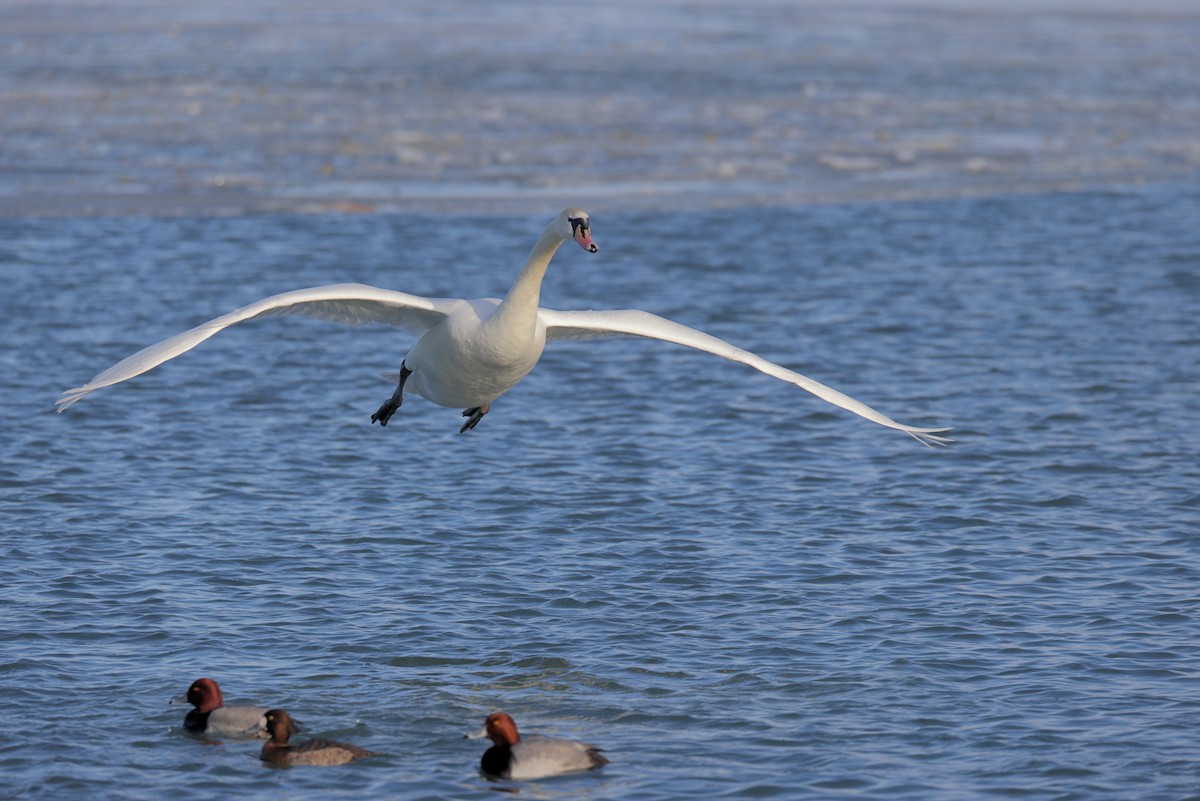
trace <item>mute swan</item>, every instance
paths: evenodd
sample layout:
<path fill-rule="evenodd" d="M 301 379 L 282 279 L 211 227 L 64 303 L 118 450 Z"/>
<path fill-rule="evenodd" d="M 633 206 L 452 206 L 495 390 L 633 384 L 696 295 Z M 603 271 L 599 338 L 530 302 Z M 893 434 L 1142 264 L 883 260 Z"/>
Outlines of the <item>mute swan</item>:
<path fill-rule="evenodd" d="M 947 428 L 919 428 L 900 424 L 851 397 L 710 335 L 640 310 L 558 311 L 539 307 L 540 287 L 549 262 L 560 245 L 571 238 L 589 253 L 599 249 L 591 237 L 589 217 L 582 209 L 568 208 L 555 217 L 542 233 L 504 300 L 428 298 L 359 284 L 338 284 L 284 292 L 251 304 L 141 350 L 94 377 L 87 385 L 65 391 L 55 404 L 60 414 L 91 392 L 131 379 L 189 350 L 231 325 L 259 317 L 298 315 L 347 324 L 380 323 L 407 328 L 420 337 L 402 361 L 395 392 L 370 418 L 384 427 L 402 403 L 405 387 L 440 406 L 465 408 L 461 433 L 475 428 L 492 403 L 526 376 L 536 365 L 548 341 L 615 336 L 633 336 L 657 339 L 704 351 L 743 364 L 804 389 L 826 401 L 886 427 L 906 432 L 927 446 L 951 441 L 938 435 Z"/>

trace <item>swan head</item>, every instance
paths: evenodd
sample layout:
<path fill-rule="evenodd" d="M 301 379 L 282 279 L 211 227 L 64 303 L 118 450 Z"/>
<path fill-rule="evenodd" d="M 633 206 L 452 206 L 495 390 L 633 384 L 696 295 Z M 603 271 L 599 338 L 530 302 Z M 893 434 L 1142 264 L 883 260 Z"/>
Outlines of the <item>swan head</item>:
<path fill-rule="evenodd" d="M 572 239 L 588 252 L 595 253 L 599 250 L 598 246 L 592 239 L 590 233 L 590 219 L 586 211 L 578 208 L 567 208 L 560 213 L 553 224 L 564 240 Z"/>

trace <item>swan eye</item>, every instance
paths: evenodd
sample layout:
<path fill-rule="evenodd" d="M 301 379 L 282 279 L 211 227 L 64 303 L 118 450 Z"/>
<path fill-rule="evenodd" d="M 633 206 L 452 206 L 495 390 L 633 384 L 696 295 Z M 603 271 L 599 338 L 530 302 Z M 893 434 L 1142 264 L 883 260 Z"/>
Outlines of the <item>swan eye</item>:
<path fill-rule="evenodd" d="M 589 230 L 589 221 L 585 218 L 570 218 L 569 221 L 572 227 L 573 233 L 577 233 L 581 229 L 585 231 Z"/>

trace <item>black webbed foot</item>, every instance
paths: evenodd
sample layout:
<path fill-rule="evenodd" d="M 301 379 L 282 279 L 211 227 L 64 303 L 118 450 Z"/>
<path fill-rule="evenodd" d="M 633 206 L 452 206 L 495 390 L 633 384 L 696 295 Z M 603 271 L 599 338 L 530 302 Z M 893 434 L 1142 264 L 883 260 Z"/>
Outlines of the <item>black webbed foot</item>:
<path fill-rule="evenodd" d="M 379 422 L 381 426 L 385 427 L 392 416 L 403 402 L 393 398 L 384 403 L 376 412 L 371 415 L 371 423 Z"/>
<path fill-rule="evenodd" d="M 462 415 L 469 418 L 460 429 L 460 434 L 473 429 L 476 427 L 484 415 L 488 413 L 490 404 L 485 404 L 478 407 L 472 407 L 465 410 Z"/>
<path fill-rule="evenodd" d="M 391 396 L 371 417 L 372 424 L 379 422 L 381 426 L 385 427 L 392 416 L 403 403 L 403 391 L 406 380 L 414 372 L 408 369 L 402 361 L 399 377 L 398 386 Z"/>

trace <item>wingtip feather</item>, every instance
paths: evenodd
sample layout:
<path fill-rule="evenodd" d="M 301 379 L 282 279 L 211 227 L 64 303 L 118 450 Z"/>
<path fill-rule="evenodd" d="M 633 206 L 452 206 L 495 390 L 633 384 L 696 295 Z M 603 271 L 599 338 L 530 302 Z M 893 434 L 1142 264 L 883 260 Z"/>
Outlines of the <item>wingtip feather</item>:
<path fill-rule="evenodd" d="M 64 412 L 73 405 L 87 395 L 91 391 L 81 387 L 65 391 L 55 402 L 55 411 L 60 414 Z"/>
<path fill-rule="evenodd" d="M 954 438 L 938 436 L 941 433 L 954 430 L 953 428 L 917 429 L 905 429 L 905 433 L 907 433 L 919 442 L 927 447 L 942 446 L 944 447 L 955 441 Z"/>

